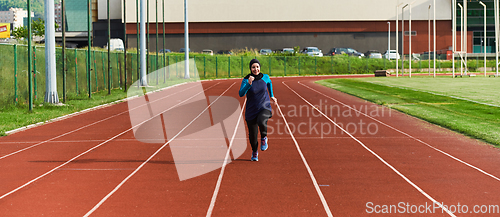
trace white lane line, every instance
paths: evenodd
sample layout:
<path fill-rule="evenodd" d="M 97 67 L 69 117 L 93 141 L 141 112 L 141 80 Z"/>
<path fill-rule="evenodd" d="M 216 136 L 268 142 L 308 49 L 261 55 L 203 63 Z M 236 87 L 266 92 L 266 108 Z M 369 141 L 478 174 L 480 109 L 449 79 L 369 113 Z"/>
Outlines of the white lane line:
<path fill-rule="evenodd" d="M 177 137 L 187 128 L 195 121 L 205 112 L 221 97 L 236 83 L 234 81 L 223 93 L 210 104 L 197 116 L 183 128 L 173 137 L 162 146 L 145 161 L 120 183 L 109 193 L 96 205 L 88 212 L 84 215 L 84 217 L 88 217 L 89 216 L 94 212 L 110 197 L 117 191 L 133 176 L 143 167 L 165 147 L 172 141 Z"/>
<path fill-rule="evenodd" d="M 127 98 L 123 99 L 117 100 L 113 102 L 101 105 L 86 109 L 66 115 L 52 119 L 46 121 L 33 124 L 26 126 L 21 127 L 16 129 L 5 132 L 7 135 L 32 128 L 37 127 L 44 124 L 57 121 L 76 116 L 85 112 L 95 110 L 109 106 L 117 103 L 124 102 L 131 100 L 138 97 L 136 94 L 135 96 L 131 96 Z M 183 85 L 188 83 L 179 83 L 181 84 L 176 84 L 172 86 L 166 87 L 158 90 L 154 90 L 147 93 L 152 93 L 161 91 L 179 86 Z"/>
<path fill-rule="evenodd" d="M 95 122 L 84 126 L 66 133 L 60 135 L 52 138 L 27 147 L 3 156 L 0 156 L 0 160 L 5 158 L 19 153 L 35 147 L 48 142 L 62 137 L 81 130 L 83 129 L 94 125 L 105 121 L 124 114 L 129 112 L 129 111 L 137 109 L 146 105 L 142 105 L 132 109 L 128 109 L 128 110 L 109 117 Z M 156 102 L 160 100 L 164 99 L 176 94 L 192 88 L 196 86 L 195 84 L 193 87 L 191 87 L 187 88 L 175 93 L 170 94 L 166 96 L 149 103 L 151 103 Z"/>
<path fill-rule="evenodd" d="M 310 87 L 300 82 L 297 82 L 300 84 L 305 87 L 326 97 L 344 106 L 357 112 L 358 112 L 364 116 L 369 118 L 385 126 L 402 134 L 423 144 L 430 148 L 447 156 L 478 171 L 483 174 L 492 178 L 500 182 L 500 178 L 493 175 L 481 169 L 462 160 L 458 158 L 427 143 L 409 134 L 389 125 L 379 120 L 353 108 L 329 96 Z"/>
<path fill-rule="evenodd" d="M 44 177 L 53 172 L 70 163 L 76 159 L 90 152 L 122 135 L 123 135 L 133 129 L 140 126 L 145 123 L 151 120 L 157 116 L 176 107 L 177 106 L 191 99 L 209 89 L 219 84 L 219 83 L 216 84 L 192 96 L 161 112 L 157 115 L 150 118 L 125 131 L 124 131 L 101 143 L 76 156 L 62 164 L 41 175 L 34 179 L 9 192 L 1 196 L 0 195 L 0 200 L 6 197 L 11 194 L 12 194 L 25 187 Z"/>
<path fill-rule="evenodd" d="M 283 82 L 282 82 L 284 85 L 299 97 L 305 102 L 320 113 L 327 119 L 344 132 L 350 137 L 357 142 L 364 148 L 372 154 L 388 167 L 392 170 L 412 186 L 422 194 L 434 203 L 439 205 L 441 209 L 446 211 L 450 216 L 454 216 L 455 217 L 455 215 L 451 212 L 444 206 L 437 201 L 424 191 L 414 183 L 395 168 L 387 162 L 381 157 L 369 148 L 363 143 L 347 131 L 341 127 L 321 111 L 291 88 Z"/>
<path fill-rule="evenodd" d="M 102 168 L 104 169 L 99 169 L 83 168 L 62 168 L 58 170 L 61 171 L 118 171 L 129 170 L 133 170 L 136 168 L 122 168 L 108 169 Z"/>
<path fill-rule="evenodd" d="M 227 150 L 226 154 L 217 182 L 208 210 L 206 216 L 209 217 L 211 216 L 213 211 L 220 187 L 225 170 L 227 163 L 230 158 L 230 154 L 231 148 L 235 138 L 236 132 L 240 123 L 247 99 L 245 97 L 244 103 L 242 107 L 241 112 L 240 114 L 231 139 L 228 150 Z"/>
<path fill-rule="evenodd" d="M 324 208 L 326 212 L 329 217 L 333 217 L 333 215 L 321 190 L 312 171 L 305 158 L 305 157 L 302 152 L 297 141 L 294 136 L 284 115 L 278 103 L 276 106 L 278 109 L 284 121 L 287 128 L 290 133 L 290 135 L 294 142 L 300 156 L 307 170 L 320 199 Z"/>

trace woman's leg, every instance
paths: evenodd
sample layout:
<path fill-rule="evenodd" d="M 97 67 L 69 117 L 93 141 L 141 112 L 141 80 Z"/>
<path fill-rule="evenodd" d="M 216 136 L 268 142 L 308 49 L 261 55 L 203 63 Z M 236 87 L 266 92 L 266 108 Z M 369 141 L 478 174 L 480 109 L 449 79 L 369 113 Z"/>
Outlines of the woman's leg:
<path fill-rule="evenodd" d="M 256 118 L 252 120 L 246 120 L 249 133 L 249 139 L 252 149 L 253 152 L 256 152 L 258 149 L 258 126 L 257 122 L 258 118 Z"/>
<path fill-rule="evenodd" d="M 261 138 L 265 138 L 267 135 L 267 124 L 268 120 L 272 115 L 271 111 L 265 109 L 259 113 L 256 121 L 260 130 Z"/>

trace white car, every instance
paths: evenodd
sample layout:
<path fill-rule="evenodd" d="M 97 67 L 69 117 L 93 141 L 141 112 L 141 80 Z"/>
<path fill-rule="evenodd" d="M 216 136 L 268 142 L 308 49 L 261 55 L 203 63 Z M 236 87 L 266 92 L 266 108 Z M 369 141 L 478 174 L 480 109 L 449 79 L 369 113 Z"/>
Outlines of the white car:
<path fill-rule="evenodd" d="M 302 53 L 305 53 L 309 55 L 310 56 L 315 56 L 322 57 L 323 55 L 322 51 L 320 50 L 316 47 L 307 47 L 302 50 Z"/>
<path fill-rule="evenodd" d="M 294 53 L 294 49 L 292 48 L 283 48 L 281 52 L 282 53 L 292 53 L 293 54 Z"/>
<path fill-rule="evenodd" d="M 395 59 L 400 59 L 400 57 L 399 52 L 398 54 L 396 50 L 389 50 L 384 53 L 384 58 L 392 60 Z"/>

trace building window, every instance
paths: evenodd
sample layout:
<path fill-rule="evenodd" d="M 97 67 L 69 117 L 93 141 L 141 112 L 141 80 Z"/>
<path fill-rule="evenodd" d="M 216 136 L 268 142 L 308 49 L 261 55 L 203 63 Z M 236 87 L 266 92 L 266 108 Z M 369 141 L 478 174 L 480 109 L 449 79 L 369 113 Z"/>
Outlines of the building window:
<path fill-rule="evenodd" d="M 416 31 L 412 31 L 411 34 L 411 36 L 416 36 L 417 34 L 417 32 Z M 405 36 L 409 36 L 410 35 L 409 31 L 405 31 Z"/>

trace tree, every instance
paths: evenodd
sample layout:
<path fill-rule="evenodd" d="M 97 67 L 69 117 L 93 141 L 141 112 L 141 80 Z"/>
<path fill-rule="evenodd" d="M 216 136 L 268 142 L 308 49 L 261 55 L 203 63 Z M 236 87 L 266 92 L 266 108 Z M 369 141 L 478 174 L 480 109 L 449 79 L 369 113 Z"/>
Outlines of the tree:
<path fill-rule="evenodd" d="M 43 19 L 40 18 L 32 22 L 32 35 L 37 36 L 43 37 L 45 34 L 45 23 Z M 17 28 L 13 30 L 12 35 L 17 39 L 22 39 L 20 38 L 26 39 L 28 36 L 28 31 L 27 27 L 21 26 L 22 27 L 17 27 Z M 56 30 L 58 28 L 58 24 L 56 23 L 55 22 L 55 26 Z"/>
<path fill-rule="evenodd" d="M 22 39 L 20 38 L 24 39 L 28 37 L 28 29 L 25 27 L 23 26 L 15 28 L 12 32 L 12 35 L 17 39 Z"/>

